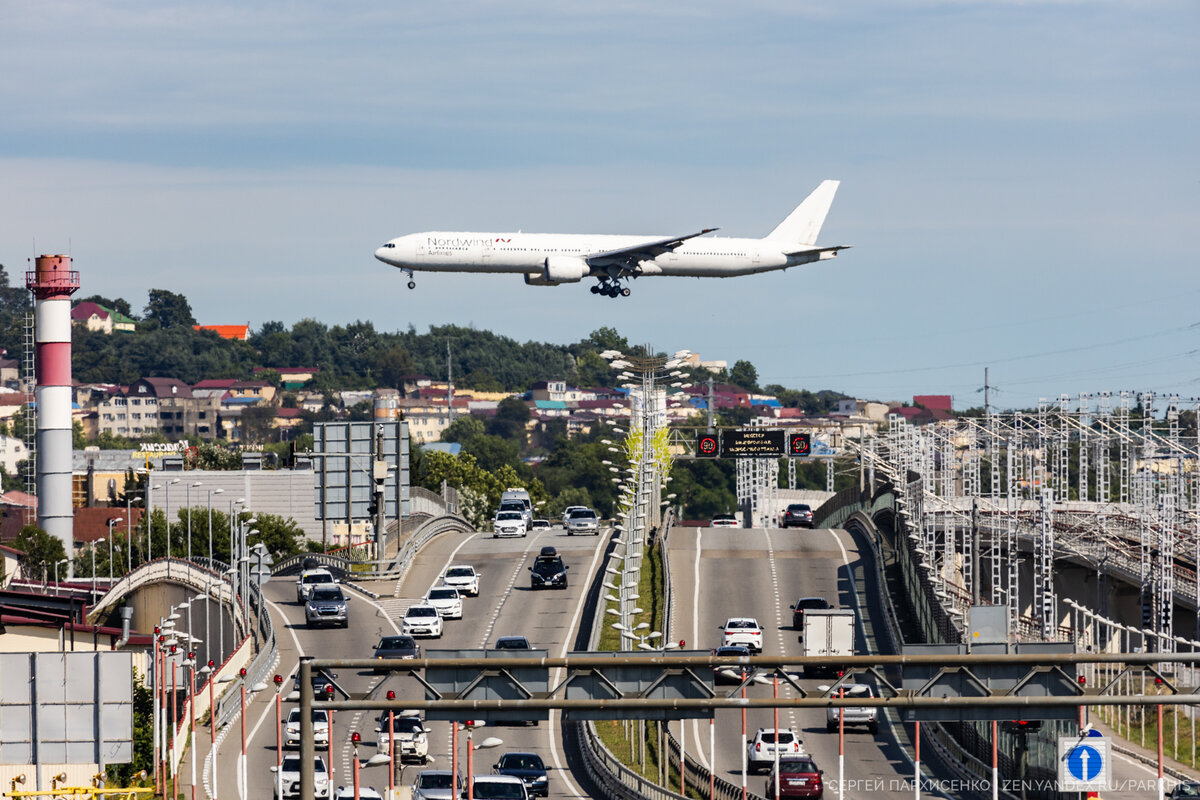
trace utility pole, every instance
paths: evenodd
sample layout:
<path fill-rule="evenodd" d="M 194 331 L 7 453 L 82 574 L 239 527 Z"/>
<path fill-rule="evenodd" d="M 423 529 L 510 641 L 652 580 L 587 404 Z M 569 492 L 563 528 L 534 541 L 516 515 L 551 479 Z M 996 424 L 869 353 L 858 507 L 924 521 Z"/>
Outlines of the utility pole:
<path fill-rule="evenodd" d="M 989 368 L 985 367 L 984 394 L 985 392 L 985 415 L 990 413 L 990 396 L 989 373 Z"/>
<path fill-rule="evenodd" d="M 707 433 L 711 434 L 715 432 L 714 411 L 714 383 L 713 379 L 710 375 L 707 382 L 708 389 L 707 406 Z"/>
<path fill-rule="evenodd" d="M 378 570 L 383 572 L 386 555 L 385 530 L 385 485 L 388 468 L 387 462 L 384 458 L 384 435 L 382 425 L 376 427 L 376 434 L 374 442 L 373 483 L 372 490 L 374 494 L 375 506 L 375 517 L 374 521 L 376 556 L 378 563 Z"/>
<path fill-rule="evenodd" d="M 454 420 L 453 397 L 452 366 L 451 357 L 450 338 L 448 336 L 446 340 L 447 358 L 447 394 L 448 424 L 452 424 Z"/>

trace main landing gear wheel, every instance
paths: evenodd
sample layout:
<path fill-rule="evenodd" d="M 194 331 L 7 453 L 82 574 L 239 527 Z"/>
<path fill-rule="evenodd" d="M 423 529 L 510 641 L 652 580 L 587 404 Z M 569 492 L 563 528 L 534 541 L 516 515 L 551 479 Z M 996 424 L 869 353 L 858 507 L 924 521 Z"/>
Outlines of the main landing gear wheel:
<path fill-rule="evenodd" d="M 631 293 L 631 289 L 627 287 L 622 287 L 620 291 L 621 296 L 628 297 Z"/>
<path fill-rule="evenodd" d="M 599 294 L 601 291 L 601 287 L 599 284 L 595 284 L 590 287 L 591 293 L 595 294 Z"/>

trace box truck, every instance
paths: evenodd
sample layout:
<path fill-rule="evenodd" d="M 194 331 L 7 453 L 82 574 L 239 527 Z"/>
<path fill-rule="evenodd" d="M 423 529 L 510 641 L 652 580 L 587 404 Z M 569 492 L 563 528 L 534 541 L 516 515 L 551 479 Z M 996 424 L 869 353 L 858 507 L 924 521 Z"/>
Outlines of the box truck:
<path fill-rule="evenodd" d="M 802 648 L 802 654 L 806 657 L 833 657 L 854 655 L 855 628 L 855 612 L 850 609 L 810 609 L 805 612 Z M 823 671 L 827 674 L 835 674 L 845 667 L 831 666 L 827 668 L 805 668 L 806 675 L 812 675 Z"/>

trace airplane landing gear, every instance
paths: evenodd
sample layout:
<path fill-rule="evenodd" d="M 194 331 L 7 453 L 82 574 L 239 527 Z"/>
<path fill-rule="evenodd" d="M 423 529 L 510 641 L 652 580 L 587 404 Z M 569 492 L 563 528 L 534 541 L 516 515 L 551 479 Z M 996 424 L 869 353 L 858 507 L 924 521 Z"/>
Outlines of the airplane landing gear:
<path fill-rule="evenodd" d="M 408 276 L 409 280 L 407 284 L 408 288 L 411 290 L 415 289 L 416 283 L 415 285 L 414 275 L 412 270 L 407 268 L 401 268 L 401 271 Z"/>
<path fill-rule="evenodd" d="M 620 296 L 627 297 L 631 294 L 631 290 L 627 287 L 622 287 L 616 280 L 604 280 L 599 283 L 590 287 L 590 291 L 594 294 L 598 294 L 613 298 Z"/>
<path fill-rule="evenodd" d="M 415 281 L 411 280 L 407 283 L 407 287 L 411 290 L 415 289 L 416 283 L 415 285 Z"/>

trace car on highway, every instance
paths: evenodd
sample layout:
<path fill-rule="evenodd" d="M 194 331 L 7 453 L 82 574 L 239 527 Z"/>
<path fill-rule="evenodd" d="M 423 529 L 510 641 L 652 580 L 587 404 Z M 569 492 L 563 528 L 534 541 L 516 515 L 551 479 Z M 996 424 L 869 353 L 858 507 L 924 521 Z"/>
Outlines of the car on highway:
<path fill-rule="evenodd" d="M 547 797 L 549 793 L 548 775 L 544 762 L 538 754 L 529 752 L 508 752 L 503 754 L 493 768 L 494 774 L 514 776 L 522 780 L 529 794 L 533 796 Z"/>
<path fill-rule="evenodd" d="M 527 523 L 523 512 L 516 510 L 502 510 L 497 512 L 493 522 L 493 538 L 508 537 L 525 537 L 527 533 Z"/>
<path fill-rule="evenodd" d="M 1169 796 L 1169 800 L 1179 800 L 1182 798 L 1200 798 L 1200 782 L 1195 782 L 1189 781 L 1182 783 L 1176 784 Z"/>
<path fill-rule="evenodd" d="M 411 635 L 390 635 L 382 637 L 375 647 L 373 657 L 377 659 L 414 659 L 420 657 L 420 646 Z M 376 669 L 377 673 L 383 671 Z"/>
<path fill-rule="evenodd" d="M 465 565 L 454 565 L 447 568 L 442 579 L 442 584 L 455 588 L 472 597 L 479 596 L 479 577 L 473 566 Z"/>
<path fill-rule="evenodd" d="M 394 723 L 393 730 L 389 731 L 389 712 L 385 711 L 380 713 L 375 730 L 377 734 L 377 752 L 384 754 L 390 753 L 393 732 L 395 737 L 395 753 L 402 763 L 406 761 L 425 763 L 428 752 L 428 736 L 429 730 L 416 712 L 408 711 L 393 715 L 391 719 Z"/>
<path fill-rule="evenodd" d="M 808 504 L 798 503 L 787 505 L 782 515 L 781 522 L 781 528 L 799 527 L 814 528 L 814 523 L 813 511 Z"/>
<path fill-rule="evenodd" d="M 568 535 L 581 534 L 599 535 L 599 518 L 594 510 L 587 508 L 581 508 L 571 512 L 565 525 Z"/>
<path fill-rule="evenodd" d="M 406 610 L 401 622 L 402 633 L 414 637 L 421 637 L 440 638 L 443 633 L 443 622 L 440 614 L 434 606 L 420 603 L 411 606 Z"/>
<path fill-rule="evenodd" d="M 498 638 L 494 644 L 493 649 L 498 650 L 531 650 L 533 649 L 527 638 L 522 635 L 506 635 Z"/>
<path fill-rule="evenodd" d="M 729 683 L 738 684 L 742 682 L 742 668 L 731 665 L 713 668 L 714 682 L 720 684 L 725 684 Z M 712 651 L 713 656 L 726 657 L 748 657 L 752 654 L 745 645 L 720 646 Z"/>
<path fill-rule="evenodd" d="M 554 547 L 543 547 L 540 553 L 535 559 L 533 565 L 529 569 L 531 576 L 530 588 L 534 590 L 548 588 L 568 589 L 567 571 L 570 567 L 565 565 L 562 558 Z"/>
<path fill-rule="evenodd" d="M 463 615 L 463 604 L 462 597 L 456 588 L 444 586 L 436 586 L 430 588 L 423 600 L 425 604 L 434 606 L 444 619 L 461 619 Z"/>
<path fill-rule="evenodd" d="M 301 743 L 300 733 L 301 727 L 301 714 L 299 708 L 292 708 L 284 722 L 283 743 L 284 748 L 298 748 Z M 311 713 L 314 747 L 323 748 L 328 746 L 329 732 L 328 716 L 326 711 L 313 709 Z"/>
<path fill-rule="evenodd" d="M 497 515 L 502 512 L 518 512 L 526 526 L 532 521 L 532 514 L 531 509 L 527 502 L 522 500 L 506 500 L 502 499 L 497 510 Z"/>
<path fill-rule="evenodd" d="M 823 610 L 832 608 L 832 605 L 824 597 L 811 596 L 799 598 L 796 603 L 789 607 L 792 612 L 792 625 L 793 629 L 803 632 L 804 624 L 804 615 L 807 610 Z"/>
<path fill-rule="evenodd" d="M 329 625 L 336 625 L 344 628 L 348 627 L 349 614 L 348 609 L 348 597 L 339 585 L 331 585 L 317 584 L 309 591 L 308 598 L 305 603 L 305 621 L 308 628 Z"/>
<path fill-rule="evenodd" d="M 710 521 L 709 527 L 715 528 L 718 527 L 740 527 L 740 524 L 734 514 L 715 514 Z"/>
<path fill-rule="evenodd" d="M 379 792 L 370 786 L 360 785 L 358 791 L 358 796 L 357 800 L 384 800 Z M 336 791 L 334 796 L 334 800 L 356 800 L 354 785 L 348 786 L 339 786 Z"/>
<path fill-rule="evenodd" d="M 463 787 L 462 776 L 458 775 L 456 780 L 450 770 L 421 770 L 417 775 L 412 785 L 412 800 L 457 800 Z"/>
<path fill-rule="evenodd" d="M 789 798 L 814 798 L 818 800 L 823 797 L 822 771 L 818 769 L 813 758 L 806 756 L 787 756 L 780 759 L 778 767 L 779 792 L 778 800 Z M 764 796 L 770 800 L 777 800 L 775 792 L 776 777 L 774 761 L 771 763 L 765 786 Z"/>
<path fill-rule="evenodd" d="M 549 521 L 545 519 L 533 519 L 529 525 L 529 530 L 548 530 L 552 527 Z"/>
<path fill-rule="evenodd" d="M 569 519 L 572 512 L 580 510 L 588 510 L 588 507 L 584 506 L 567 506 L 562 515 L 562 527 L 566 528 Z"/>
<path fill-rule="evenodd" d="M 336 580 L 328 569 L 322 568 L 303 570 L 297 580 L 296 585 L 297 604 L 305 603 L 314 586 L 337 584 Z"/>
<path fill-rule="evenodd" d="M 471 796 L 476 800 L 528 800 L 529 795 L 524 783 L 521 779 L 513 776 L 492 774 L 476 776 L 471 781 Z M 465 791 L 462 796 L 468 797 Z"/>
<path fill-rule="evenodd" d="M 296 754 L 289 754 L 284 756 L 280 766 L 271 765 L 270 770 L 276 777 L 272 782 L 274 786 L 274 795 L 277 800 L 283 800 L 300 796 L 300 756 Z M 314 756 L 314 795 L 319 798 L 329 798 L 331 794 L 329 775 L 324 760 L 319 756 Z"/>
<path fill-rule="evenodd" d="M 775 759 L 777 750 L 781 760 L 786 756 L 797 756 L 805 754 L 801 741 L 792 729 L 759 728 L 747 745 L 747 761 L 751 772 L 769 768 Z"/>
<path fill-rule="evenodd" d="M 839 724 L 839 710 L 843 727 L 864 725 L 872 735 L 878 733 L 878 709 L 874 707 L 847 707 L 837 708 L 831 707 L 826 709 L 826 730 L 830 732 L 838 730 Z M 863 697 L 870 698 L 875 696 L 872 689 L 869 685 L 861 683 L 843 683 L 840 688 L 847 697 Z M 838 696 L 838 692 L 835 688 L 831 696 Z"/>
<path fill-rule="evenodd" d="M 323 670 L 312 670 L 311 675 L 311 683 L 314 695 L 319 695 L 325 693 L 326 689 L 337 677 L 337 673 L 327 673 Z M 301 685 L 301 679 L 298 671 L 294 678 L 293 693 L 298 695 Z"/>
<path fill-rule="evenodd" d="M 752 653 L 761 653 L 763 648 L 763 631 L 756 619 L 745 617 L 735 617 L 727 619 L 721 629 L 723 633 L 722 647 L 738 645 L 746 646 Z"/>

